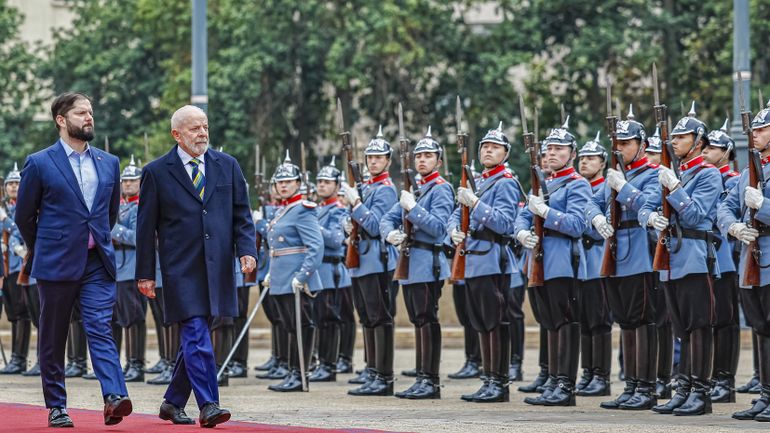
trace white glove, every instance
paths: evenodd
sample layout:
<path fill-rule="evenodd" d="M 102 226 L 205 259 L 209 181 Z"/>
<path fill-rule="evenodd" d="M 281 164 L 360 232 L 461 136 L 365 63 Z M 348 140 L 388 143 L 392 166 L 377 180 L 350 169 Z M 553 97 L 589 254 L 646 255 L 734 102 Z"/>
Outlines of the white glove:
<path fill-rule="evenodd" d="M 262 285 L 264 287 L 270 287 L 270 273 L 268 272 L 265 276 L 263 280 Z"/>
<path fill-rule="evenodd" d="M 615 169 L 609 168 L 607 171 L 606 181 L 609 186 L 614 190 L 619 192 L 627 182 L 624 178 L 622 173 Z"/>
<path fill-rule="evenodd" d="M 4 243 L 0 243 L 0 250 L 1 248 L 3 255 L 7 250 L 8 248 L 6 244 Z"/>
<path fill-rule="evenodd" d="M 27 249 L 25 245 L 19 244 L 13 248 L 14 253 L 18 256 L 23 258 L 26 257 L 27 253 Z"/>
<path fill-rule="evenodd" d="M 541 217 L 545 219 L 551 207 L 545 204 L 544 200 L 541 196 L 529 195 L 528 207 L 532 213 Z"/>
<path fill-rule="evenodd" d="M 343 228 L 346 234 L 348 235 L 352 232 L 353 226 L 352 220 L 349 218 L 345 218 L 343 222 Z"/>
<path fill-rule="evenodd" d="M 402 191 L 400 198 L 400 205 L 403 209 L 407 211 L 411 211 L 416 205 L 416 200 L 413 194 L 407 191 Z"/>
<path fill-rule="evenodd" d="M 757 230 L 753 228 L 749 228 L 746 223 L 734 223 L 728 228 L 728 233 L 740 241 L 747 245 L 756 240 L 759 234 Z"/>
<path fill-rule="evenodd" d="M 750 186 L 746 186 L 744 199 L 746 206 L 755 209 L 760 209 L 764 201 L 764 197 L 762 192 L 758 189 L 754 187 Z"/>
<path fill-rule="evenodd" d="M 388 233 L 386 237 L 386 241 L 395 246 L 399 246 L 406 238 L 406 234 L 398 230 L 393 230 Z"/>
<path fill-rule="evenodd" d="M 261 210 L 257 209 L 257 210 L 252 211 L 252 217 L 254 222 L 256 222 L 263 219 L 263 215 Z"/>
<path fill-rule="evenodd" d="M 674 190 L 676 188 L 681 184 L 675 173 L 670 169 L 666 167 L 661 166 L 659 170 L 659 175 L 658 177 L 659 183 L 670 191 Z"/>
<path fill-rule="evenodd" d="M 358 193 L 357 188 L 346 186 L 342 191 L 347 202 L 351 206 L 355 207 L 360 198 Z"/>
<path fill-rule="evenodd" d="M 603 215 L 599 214 L 594 217 L 591 222 L 597 231 L 604 239 L 608 239 L 614 234 L 614 230 L 612 226 L 608 223 L 607 218 Z"/>
<path fill-rule="evenodd" d="M 522 230 L 517 233 L 516 237 L 522 245 L 526 248 L 531 249 L 535 247 L 538 243 L 539 239 L 535 234 L 528 230 Z"/>
<path fill-rule="evenodd" d="M 457 191 L 457 199 L 459 203 L 465 206 L 470 208 L 474 207 L 476 203 L 479 199 L 473 191 L 468 188 L 459 187 Z"/>
<path fill-rule="evenodd" d="M 669 225 L 669 220 L 662 215 L 656 212 L 652 212 L 648 218 L 647 225 L 652 227 L 659 231 L 666 229 Z"/>
<path fill-rule="evenodd" d="M 6 210 L 1 205 L 0 208 L 0 222 L 4 221 L 7 217 L 8 216 Z"/>
<path fill-rule="evenodd" d="M 304 283 L 302 283 L 295 277 L 294 277 L 291 282 L 292 288 L 295 290 L 302 290 L 304 287 Z"/>
<path fill-rule="evenodd" d="M 458 245 L 463 242 L 466 237 L 466 235 L 464 232 L 460 231 L 456 228 L 453 228 L 450 237 L 455 245 Z"/>

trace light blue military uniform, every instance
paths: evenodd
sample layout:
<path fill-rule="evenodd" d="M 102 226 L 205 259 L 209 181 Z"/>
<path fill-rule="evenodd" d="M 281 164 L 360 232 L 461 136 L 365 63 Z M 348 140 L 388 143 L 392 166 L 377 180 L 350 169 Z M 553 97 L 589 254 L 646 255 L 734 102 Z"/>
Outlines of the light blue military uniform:
<path fill-rule="evenodd" d="M 719 264 L 720 273 L 736 272 L 736 264 L 733 255 L 733 251 L 736 251 L 736 240 L 731 236 L 723 235 L 717 224 L 714 224 L 714 235 L 720 239 L 720 246 L 717 252 L 717 260 Z M 730 166 L 726 165 L 719 169 L 722 176 L 723 191 L 720 195 L 720 203 L 726 199 L 729 193 L 739 182 L 740 174 L 730 170 Z"/>
<path fill-rule="evenodd" d="M 470 252 L 466 257 L 465 277 L 469 278 L 500 274 L 514 274 L 519 272 L 517 262 L 508 243 L 503 248 L 499 243 L 488 240 L 479 239 L 479 235 L 490 233 L 495 236 L 510 236 L 514 231 L 514 225 L 519 211 L 520 191 L 511 174 L 501 165 L 483 174 L 477 183 L 477 196 L 480 198 L 470 213 L 470 232 L 466 240 L 466 250 Z M 461 206 L 453 212 L 446 230 L 451 234 L 452 229 L 460 227 Z M 500 263 L 504 257 L 505 263 L 505 268 L 501 269 Z"/>
<path fill-rule="evenodd" d="M 116 264 L 117 270 L 116 281 L 133 281 L 135 277 L 136 257 L 136 230 L 138 207 L 138 200 L 122 200 L 120 206 L 119 211 L 118 220 L 112 230 L 112 239 L 115 246 Z"/>
<path fill-rule="evenodd" d="M 20 272 L 23 260 L 23 257 L 18 256 L 14 251 L 16 246 L 24 244 L 17 226 L 14 220 L 15 218 L 15 203 L 10 202 L 6 204 L 7 218 L 2 223 L 2 229 L 9 233 L 8 257 L 9 267 L 9 275 Z"/>
<path fill-rule="evenodd" d="M 658 181 L 658 165 L 650 163 L 646 157 L 626 166 L 627 182 L 616 195 L 616 200 L 621 203 L 622 216 L 620 224 L 628 224 L 634 227 L 619 228 L 616 234 L 617 246 L 616 270 L 615 277 L 622 277 L 652 272 L 652 257 L 649 251 L 648 235 L 646 228 L 650 213 L 656 210 L 660 202 L 652 206 L 643 209 L 643 205 L 649 200 L 660 196 L 660 185 Z M 610 213 L 610 200 L 611 188 L 605 182 L 604 193 L 593 194 L 593 199 L 588 202 L 585 213 L 586 221 L 590 223 L 596 215 L 605 214 L 609 219 Z M 632 221 L 638 222 L 637 227 Z"/>
<path fill-rule="evenodd" d="M 324 258 L 334 258 L 335 264 L 326 259 L 321 265 L 318 272 L 321 278 L 323 289 L 337 289 L 351 286 L 350 274 L 344 264 L 345 252 L 345 246 L 344 241 L 346 237 L 342 225 L 344 219 L 348 217 L 349 213 L 346 207 L 341 204 L 336 195 L 321 203 L 318 210 L 318 217 L 324 244 Z"/>
<path fill-rule="evenodd" d="M 358 245 L 360 264 L 358 268 L 349 269 L 351 277 L 357 277 L 394 270 L 397 257 L 397 249 L 380 238 L 380 222 L 384 214 L 394 206 L 397 202 L 396 190 L 391 181 L 387 172 L 369 179 L 363 188 L 363 195 L 361 199 L 361 204 L 354 209 L 350 217 L 359 224 L 358 232 L 360 239 Z M 384 267 L 381 258 L 381 249 L 383 245 L 387 252 L 387 268 Z"/>
<path fill-rule="evenodd" d="M 712 231 L 716 220 L 716 210 L 722 189 L 721 176 L 718 170 L 714 166 L 704 163 L 702 156 L 698 156 L 680 167 L 681 173 L 681 185 L 665 198 L 676 213 L 672 218 L 672 223 L 677 220 L 682 228 L 703 231 Z M 676 231 L 673 227 L 671 232 L 670 259 L 670 271 L 660 271 L 661 281 L 678 280 L 690 274 L 707 273 L 707 246 L 711 251 L 712 257 L 716 255 L 713 244 L 708 245 L 704 240 L 685 238 L 677 240 L 675 235 Z M 643 205 L 640 211 L 640 215 L 657 211 L 662 193 L 660 188 L 658 194 L 654 196 Z M 711 275 L 719 276 L 720 270 L 716 262 Z M 681 248 L 676 250 L 678 241 L 681 241 Z"/>
<path fill-rule="evenodd" d="M 297 194 L 286 202 L 278 211 L 268 227 L 268 244 L 270 248 L 270 294 L 275 295 L 293 294 L 291 283 L 294 277 L 302 283 L 306 283 L 311 293 L 322 289 L 321 279 L 318 272 L 324 252 L 323 240 L 318 222 L 316 204 L 308 201 L 301 200 L 301 195 Z"/>
<path fill-rule="evenodd" d="M 407 213 L 407 218 L 412 224 L 414 231 L 412 239 L 426 246 L 438 246 L 437 256 L 439 267 L 438 276 L 434 272 L 434 252 L 429 249 L 413 246 L 409 250 L 409 272 L 408 279 L 398 281 L 403 285 L 439 281 L 449 277 L 449 268 L 445 254 L 441 246 L 446 236 L 446 223 L 454 208 L 454 194 L 450 185 L 442 177 L 435 171 L 419 181 L 419 194 L 416 201 L 417 205 Z M 385 214 L 380 225 L 380 238 L 384 240 L 391 231 L 401 228 L 404 209 L 396 202 L 391 209 Z"/>
<path fill-rule="evenodd" d="M 598 233 L 592 224 L 587 219 L 586 229 L 583 235 L 584 240 L 583 244 L 586 258 L 586 280 L 596 279 L 601 277 L 600 273 L 602 265 L 604 253 L 604 239 Z M 605 190 L 605 179 L 603 177 L 591 182 L 592 198 L 598 194 L 603 195 Z M 591 239 L 587 242 L 591 243 L 591 248 L 586 248 L 586 243 L 585 239 Z"/>
<path fill-rule="evenodd" d="M 572 166 L 555 173 L 545 181 L 550 197 L 548 205 L 551 209 L 544 221 L 544 228 L 551 231 L 560 233 L 564 236 L 546 234 L 543 239 L 543 255 L 544 279 L 548 280 L 565 277 L 570 278 L 576 277 L 581 280 L 587 280 L 586 259 L 582 243 L 578 240 L 586 230 L 587 224 L 584 218 L 584 210 L 591 197 L 591 187 L 587 180 L 575 172 Z M 517 218 L 515 232 L 523 230 L 531 230 L 533 213 L 528 208 L 524 208 Z M 573 266 L 573 256 L 579 257 L 576 270 Z"/>

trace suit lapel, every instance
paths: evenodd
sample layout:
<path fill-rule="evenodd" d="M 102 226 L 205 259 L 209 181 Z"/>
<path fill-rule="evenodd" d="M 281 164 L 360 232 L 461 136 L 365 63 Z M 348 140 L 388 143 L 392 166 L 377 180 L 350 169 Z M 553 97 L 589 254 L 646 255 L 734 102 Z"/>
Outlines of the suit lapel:
<path fill-rule="evenodd" d="M 183 165 L 181 160 L 177 154 L 177 146 L 174 146 L 170 152 L 165 156 L 167 166 L 172 176 L 180 183 L 183 188 L 197 200 L 202 201 L 194 188 L 192 182 Z"/>
<path fill-rule="evenodd" d="M 206 186 L 204 191 L 203 204 L 205 205 L 213 194 L 214 194 L 216 186 L 221 169 L 219 165 L 218 159 L 214 153 L 210 150 L 206 152 L 205 165 L 205 170 Z"/>
<path fill-rule="evenodd" d="M 87 206 L 85 200 L 66 153 L 60 141 L 57 141 L 52 147 L 49 152 L 49 154 L 54 164 L 59 170 L 64 178 L 80 201 L 83 206 L 87 209 Z"/>

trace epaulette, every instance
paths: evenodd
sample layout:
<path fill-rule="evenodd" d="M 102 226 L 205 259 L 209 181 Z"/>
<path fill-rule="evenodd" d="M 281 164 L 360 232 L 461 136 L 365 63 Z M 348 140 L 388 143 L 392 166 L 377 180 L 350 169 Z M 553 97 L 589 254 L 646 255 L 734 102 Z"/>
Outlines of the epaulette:
<path fill-rule="evenodd" d="M 502 175 L 502 177 L 509 178 L 513 179 L 513 175 L 510 172 L 506 171 L 504 171 Z"/>
<path fill-rule="evenodd" d="M 705 168 L 717 168 L 712 164 L 703 162 L 702 164 L 701 162 L 701 166 Z"/>
<path fill-rule="evenodd" d="M 524 208 L 526 205 L 526 203 L 524 202 L 518 202 L 518 207 L 520 208 Z"/>
<path fill-rule="evenodd" d="M 439 178 L 435 180 L 435 184 L 443 184 L 447 182 L 443 179 L 443 178 Z"/>
<path fill-rule="evenodd" d="M 336 202 L 336 207 L 339 208 L 346 208 L 346 206 L 344 205 L 339 201 Z"/>
<path fill-rule="evenodd" d="M 319 205 L 316 203 L 311 201 L 305 200 L 303 200 L 302 203 L 303 206 L 309 209 L 313 209 L 317 207 Z"/>
<path fill-rule="evenodd" d="M 393 185 L 391 181 L 388 179 L 386 179 L 382 181 L 381 184 L 385 186 L 391 186 Z"/>
<path fill-rule="evenodd" d="M 583 178 L 582 177 L 581 175 L 577 173 L 574 173 L 570 175 L 570 178 L 574 180 L 579 179 Z"/>
<path fill-rule="evenodd" d="M 648 163 L 647 166 L 651 168 L 658 168 L 661 166 L 658 164 L 652 163 Z"/>
<path fill-rule="evenodd" d="M 741 175 L 737 172 L 733 171 L 729 172 L 727 174 L 728 177 L 734 177 L 739 176 Z"/>

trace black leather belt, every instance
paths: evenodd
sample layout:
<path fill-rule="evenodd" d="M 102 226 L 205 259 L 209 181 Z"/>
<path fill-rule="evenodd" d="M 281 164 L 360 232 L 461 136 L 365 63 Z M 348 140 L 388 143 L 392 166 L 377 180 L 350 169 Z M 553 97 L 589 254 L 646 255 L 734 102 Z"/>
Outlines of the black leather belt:
<path fill-rule="evenodd" d="M 412 248 L 416 248 L 431 251 L 433 258 L 432 265 L 432 269 L 434 277 L 438 280 L 440 273 L 440 260 L 439 255 L 443 248 L 443 244 L 433 244 L 416 240 L 412 240 L 408 247 Z"/>
<path fill-rule="evenodd" d="M 343 262 L 344 261 L 344 257 L 338 256 L 324 256 L 322 260 L 323 263 L 339 264 Z"/>
<path fill-rule="evenodd" d="M 642 228 L 637 220 L 628 220 L 620 222 L 618 226 L 618 230 L 629 229 L 638 228 Z"/>
<path fill-rule="evenodd" d="M 600 244 L 604 242 L 604 239 L 595 239 L 589 236 L 581 236 L 581 241 L 583 245 L 585 251 L 587 251 L 594 247 L 595 245 Z"/>

